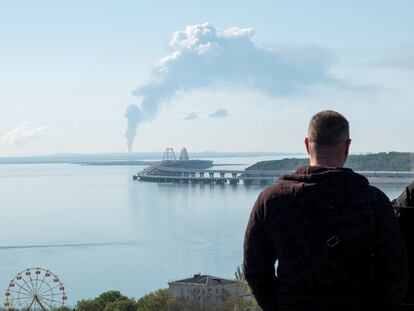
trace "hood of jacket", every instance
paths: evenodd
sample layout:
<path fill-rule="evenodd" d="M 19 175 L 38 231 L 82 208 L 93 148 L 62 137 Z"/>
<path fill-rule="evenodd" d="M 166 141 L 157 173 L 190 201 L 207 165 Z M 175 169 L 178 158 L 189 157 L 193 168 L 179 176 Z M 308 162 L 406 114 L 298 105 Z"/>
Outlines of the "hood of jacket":
<path fill-rule="evenodd" d="M 295 194 L 299 197 L 306 198 L 306 202 L 303 202 L 304 206 L 327 209 L 340 208 L 347 206 L 359 196 L 359 194 L 366 193 L 369 183 L 366 177 L 356 173 L 352 170 L 348 168 L 325 167 L 317 166 L 306 166 L 300 168 L 293 173 L 289 175 L 282 176 L 279 180 L 282 186 L 294 189 Z"/>

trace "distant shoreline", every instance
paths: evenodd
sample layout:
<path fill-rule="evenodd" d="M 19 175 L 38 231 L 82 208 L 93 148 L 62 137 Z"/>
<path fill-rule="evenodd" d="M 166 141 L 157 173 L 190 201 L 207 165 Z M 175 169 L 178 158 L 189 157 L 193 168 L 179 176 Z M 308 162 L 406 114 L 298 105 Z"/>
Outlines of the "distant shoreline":
<path fill-rule="evenodd" d="M 62 154 L 39 156 L 17 157 L 6 157 L 0 158 L 0 165 L 11 164 L 68 164 L 94 166 L 129 166 L 152 165 L 162 160 L 163 153 L 146 153 L 132 154 L 122 153 L 100 154 Z M 350 155 L 345 166 L 351 168 L 356 171 L 414 172 L 414 153 L 404 152 L 382 152 L 380 153 L 358 154 Z M 204 159 L 225 158 L 260 157 L 264 158 L 269 157 L 284 157 L 283 159 L 275 160 L 260 161 L 247 168 L 247 170 L 290 171 L 292 171 L 301 166 L 307 165 L 309 160 L 304 154 L 292 153 L 240 152 L 229 153 L 217 152 L 206 152 L 202 153 L 190 153 L 190 159 Z M 213 163 L 213 166 L 228 166 L 247 165 L 231 163 L 227 164 L 219 163 L 217 164 Z M 241 158 L 239 162 L 244 162 Z"/>
<path fill-rule="evenodd" d="M 101 162 L 79 162 L 69 163 L 71 164 L 75 164 L 89 166 L 125 166 L 144 165 L 152 165 L 158 162 L 159 161 L 103 161 Z"/>
<path fill-rule="evenodd" d="M 162 152 L 149 152 L 147 153 L 118 153 L 96 154 L 60 154 L 36 156 L 4 157 L 0 157 L 0 164 L 78 164 L 101 165 L 110 165 L 111 161 L 115 165 L 149 165 L 162 160 L 164 153 Z M 264 157 L 287 156 L 296 156 L 300 157 L 305 155 L 298 153 L 286 153 L 264 152 L 195 152 L 190 154 L 191 159 L 235 158 L 238 157 Z"/>
<path fill-rule="evenodd" d="M 382 153 L 359 155 L 350 155 L 344 167 L 348 167 L 356 171 L 367 172 L 414 172 L 414 153 L 392 152 Z M 285 158 L 280 160 L 260 161 L 247 168 L 247 170 L 280 171 L 292 171 L 302 166 L 308 165 L 310 159 L 306 158 Z"/>

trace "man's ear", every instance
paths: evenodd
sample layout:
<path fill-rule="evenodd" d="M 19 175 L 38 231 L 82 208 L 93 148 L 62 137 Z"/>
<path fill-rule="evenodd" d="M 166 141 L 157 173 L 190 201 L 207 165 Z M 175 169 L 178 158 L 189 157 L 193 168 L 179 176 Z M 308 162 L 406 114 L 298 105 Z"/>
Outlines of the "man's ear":
<path fill-rule="evenodd" d="M 352 139 L 348 139 L 346 143 L 345 154 L 346 158 L 348 157 L 350 148 L 351 140 Z"/>
<path fill-rule="evenodd" d="M 310 142 L 308 137 L 306 137 L 304 141 L 306 148 L 308 154 L 310 155 Z"/>

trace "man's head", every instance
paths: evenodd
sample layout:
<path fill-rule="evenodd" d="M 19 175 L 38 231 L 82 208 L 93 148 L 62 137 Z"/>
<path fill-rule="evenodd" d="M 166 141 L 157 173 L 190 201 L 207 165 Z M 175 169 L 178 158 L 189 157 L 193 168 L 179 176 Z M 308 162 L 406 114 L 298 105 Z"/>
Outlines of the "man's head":
<path fill-rule="evenodd" d="M 349 124 L 347 120 L 344 116 L 337 112 L 329 110 L 325 110 L 318 113 L 313 116 L 309 124 L 308 135 L 305 139 L 305 143 L 308 153 L 310 156 L 310 165 L 316 165 L 334 167 L 340 167 L 344 165 L 348 156 L 350 143 Z"/>

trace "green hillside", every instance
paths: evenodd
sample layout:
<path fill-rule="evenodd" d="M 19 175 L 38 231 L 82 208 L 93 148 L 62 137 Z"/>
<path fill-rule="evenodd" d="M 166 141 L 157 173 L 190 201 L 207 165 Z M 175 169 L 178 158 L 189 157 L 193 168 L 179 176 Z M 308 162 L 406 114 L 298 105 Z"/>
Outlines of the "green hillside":
<path fill-rule="evenodd" d="M 345 166 L 353 169 L 357 171 L 414 171 L 414 153 L 391 152 L 385 153 L 370 154 L 362 155 L 350 155 Z M 306 166 L 309 162 L 308 158 L 287 158 L 282 160 L 262 161 L 257 163 L 247 168 L 247 170 L 264 170 L 287 171 L 291 171 L 301 166 Z"/>

